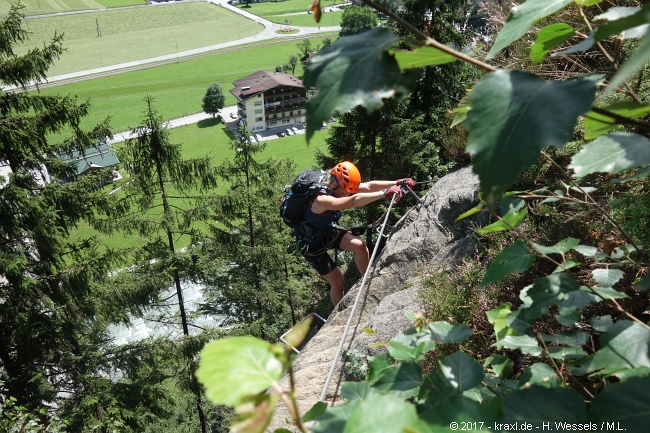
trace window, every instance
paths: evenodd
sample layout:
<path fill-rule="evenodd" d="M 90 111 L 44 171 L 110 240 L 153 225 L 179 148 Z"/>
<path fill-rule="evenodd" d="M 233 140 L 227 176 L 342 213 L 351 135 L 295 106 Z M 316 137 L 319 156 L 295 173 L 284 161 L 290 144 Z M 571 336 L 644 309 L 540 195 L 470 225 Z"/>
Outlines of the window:
<path fill-rule="evenodd" d="M 255 122 L 259 122 L 263 121 L 263 117 L 255 117 Z"/>
<path fill-rule="evenodd" d="M 285 124 L 289 124 L 290 122 L 290 120 L 288 119 L 283 119 L 282 122 L 283 126 Z"/>
<path fill-rule="evenodd" d="M 268 122 L 267 125 L 268 127 L 272 127 L 277 126 L 277 121 L 270 121 L 272 122 Z"/>
<path fill-rule="evenodd" d="M 255 101 L 254 104 L 255 106 L 259 106 L 263 105 L 263 101 Z"/>
<path fill-rule="evenodd" d="M 261 109 L 256 109 L 255 112 L 255 114 L 260 114 L 264 111 Z"/>

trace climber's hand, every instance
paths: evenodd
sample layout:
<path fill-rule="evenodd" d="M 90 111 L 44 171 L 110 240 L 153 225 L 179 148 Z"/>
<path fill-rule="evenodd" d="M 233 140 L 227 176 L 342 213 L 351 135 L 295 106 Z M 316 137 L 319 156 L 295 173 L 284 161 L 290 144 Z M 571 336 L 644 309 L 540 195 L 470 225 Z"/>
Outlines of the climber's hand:
<path fill-rule="evenodd" d="M 403 195 L 403 193 L 399 186 L 393 186 L 391 187 L 386 189 L 381 192 L 384 198 L 390 199 L 394 196 L 396 196 L 395 201 L 396 203 Z"/>
<path fill-rule="evenodd" d="M 401 187 L 405 187 L 412 188 L 414 187 L 416 183 L 414 179 L 410 178 L 405 178 L 403 179 L 399 179 L 396 181 L 396 185 Z"/>

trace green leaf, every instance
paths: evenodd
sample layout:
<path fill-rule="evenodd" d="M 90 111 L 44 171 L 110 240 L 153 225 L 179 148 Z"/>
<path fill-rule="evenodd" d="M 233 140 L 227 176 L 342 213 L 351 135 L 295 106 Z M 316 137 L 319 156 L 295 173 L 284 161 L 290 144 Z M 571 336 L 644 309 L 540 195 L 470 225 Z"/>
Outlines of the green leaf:
<path fill-rule="evenodd" d="M 572 248 L 572 249 L 580 254 L 581 254 L 586 257 L 593 257 L 598 251 L 597 247 L 591 246 L 582 245 L 578 245 Z"/>
<path fill-rule="evenodd" d="M 478 229 L 477 232 L 482 235 L 485 234 L 498 231 L 509 230 L 513 228 L 517 228 L 523 221 L 527 215 L 527 209 L 525 208 L 520 211 L 515 213 L 509 213 L 503 216 L 502 219 L 495 222 L 485 227 Z"/>
<path fill-rule="evenodd" d="M 512 313 L 510 303 L 505 303 L 494 309 L 487 312 L 486 313 L 489 322 L 494 326 L 495 332 L 495 336 L 498 341 L 502 339 L 507 335 L 512 335 L 516 333 L 514 329 L 510 327 L 507 320 L 507 316 Z"/>
<path fill-rule="evenodd" d="M 643 367 L 638 367 L 630 369 L 622 370 L 612 374 L 613 376 L 618 377 L 619 381 L 624 382 L 633 378 L 644 377 L 650 377 L 650 367 L 641 366 Z"/>
<path fill-rule="evenodd" d="M 317 433 L 343 433 L 347 422 L 356 408 L 361 404 L 362 400 L 354 400 L 346 402 L 344 404 L 331 407 L 323 414 L 317 418 L 317 422 L 311 429 L 312 432 Z"/>
<path fill-rule="evenodd" d="M 556 388 L 560 386 L 561 380 L 553 369 L 546 364 L 540 363 L 535 363 L 528 367 L 521 376 L 519 380 L 519 388 L 525 389 L 530 387 L 533 385 L 537 385 L 549 388 Z"/>
<path fill-rule="evenodd" d="M 479 287 L 482 287 L 492 282 L 498 281 L 504 278 L 511 273 L 520 273 L 529 269 L 536 258 L 530 253 L 524 241 L 518 240 L 507 247 L 496 256 L 491 263 Z"/>
<path fill-rule="evenodd" d="M 628 133 L 611 133 L 600 137 L 588 144 L 577 154 L 572 157 L 572 161 L 569 167 L 573 169 L 576 177 L 583 177 L 594 172 L 618 173 L 639 166 L 650 164 L 650 143 L 647 138 L 640 135 Z"/>
<path fill-rule="evenodd" d="M 272 345 L 262 340 L 251 337 L 230 337 L 211 342 L 205 346 L 201 353 L 201 361 L 196 373 L 197 380 L 206 387 L 206 395 L 214 404 L 236 406 L 244 397 L 266 391 L 273 383 L 281 378 L 284 372 L 284 365 L 271 351 Z"/>
<path fill-rule="evenodd" d="M 583 358 L 588 354 L 578 347 L 547 347 L 548 354 L 551 358 L 564 360 L 573 358 L 574 359 L 579 359 Z"/>
<path fill-rule="evenodd" d="M 461 220 L 481 211 L 484 207 L 483 203 L 479 203 L 477 206 L 463 213 L 455 219 L 457 220 L 455 221 Z"/>
<path fill-rule="evenodd" d="M 607 19 L 608 21 L 600 26 L 592 33 L 591 37 L 596 41 L 600 41 L 610 37 L 619 35 L 620 33 L 643 25 L 648 23 L 648 14 L 650 11 L 650 5 L 646 5 L 641 8 L 611 8 L 604 14 L 594 18 L 600 20 Z"/>
<path fill-rule="evenodd" d="M 577 239 L 569 237 L 569 238 L 564 239 L 554 245 L 550 247 L 543 246 L 535 243 L 533 244 L 535 248 L 539 251 L 544 254 L 563 254 L 577 246 L 580 241 Z"/>
<path fill-rule="evenodd" d="M 355 400 L 364 400 L 370 395 L 376 392 L 374 388 L 373 389 L 368 381 L 364 381 L 362 382 L 344 382 L 341 387 L 341 396 L 344 400 L 348 401 Z"/>
<path fill-rule="evenodd" d="M 484 367 L 488 365 L 492 366 L 493 371 L 500 379 L 505 379 L 509 376 L 512 371 L 512 367 L 513 361 L 505 355 L 496 354 L 491 356 L 485 361 L 483 365 Z"/>
<path fill-rule="evenodd" d="M 514 391 L 506 396 L 503 401 L 503 410 L 507 421 L 533 422 L 539 425 L 553 421 L 562 421 L 572 423 L 579 423 L 584 421 L 586 416 L 586 405 L 582 396 L 572 389 L 560 388 L 548 388 L 537 386 L 533 386 L 528 389 Z"/>
<path fill-rule="evenodd" d="M 319 91 L 317 95 L 309 100 L 305 106 L 308 113 L 307 122 L 307 141 L 309 142 L 315 131 L 320 130 L 324 121 L 328 120 L 335 111 L 344 112 L 361 105 L 370 113 L 383 105 L 382 99 L 386 98 L 406 96 L 413 88 L 419 72 L 414 70 L 402 76 L 397 60 L 384 50 L 397 41 L 398 37 L 388 29 L 377 28 L 361 34 L 338 39 L 331 47 L 323 50 L 317 55 L 310 58 L 306 69 L 303 83 L 305 88 L 317 87 Z"/>
<path fill-rule="evenodd" d="M 627 320 L 621 320 L 608 328 L 608 332 L 600 336 L 600 348 L 596 353 L 592 362 L 589 368 L 589 372 L 598 372 L 599 375 L 606 375 L 614 373 L 621 370 L 639 367 L 650 367 L 649 351 L 650 331 L 646 327 L 641 324 Z"/>
<path fill-rule="evenodd" d="M 575 2 L 584 6 L 591 6 L 598 3 L 602 2 L 604 0 L 574 0 L 577 1 Z"/>
<path fill-rule="evenodd" d="M 646 166 L 646 167 L 639 168 L 634 174 L 623 178 L 614 179 L 610 182 L 612 183 L 621 183 L 628 182 L 628 181 L 642 178 L 650 176 L 650 166 Z"/>
<path fill-rule="evenodd" d="M 456 114 L 450 126 L 450 129 L 460 123 L 464 122 L 471 105 L 471 99 L 467 93 L 461 100 L 457 106 L 453 111 Z"/>
<path fill-rule="evenodd" d="M 418 68 L 433 65 L 437 65 L 449 63 L 458 59 L 452 55 L 433 47 L 426 46 L 408 51 L 404 50 L 389 50 L 390 53 L 394 55 L 401 70 L 403 71 L 407 69 Z"/>
<path fill-rule="evenodd" d="M 644 291 L 648 290 L 649 287 L 650 289 L 650 274 L 648 275 L 647 275 L 635 286 L 634 287 L 635 290 L 643 292 Z"/>
<path fill-rule="evenodd" d="M 491 202 L 519 177 L 521 172 L 536 163 L 541 150 L 549 146 L 563 146 L 571 137 L 578 117 L 589 111 L 594 100 L 597 87 L 595 82 L 585 78 L 563 81 L 547 81 L 533 74 L 519 71 L 500 70 L 484 76 L 473 89 L 471 95 L 472 104 L 465 123 L 470 133 L 466 150 L 472 157 L 473 170 L 480 178 L 482 194 L 486 202 Z"/>
<path fill-rule="evenodd" d="M 319 401 L 307 411 L 301 419 L 305 422 L 312 421 L 323 414 L 327 410 L 328 404 L 324 402 Z M 370 385 L 366 382 L 362 382 L 368 385 L 368 389 Z M 346 382 L 344 385 L 348 383 Z"/>
<path fill-rule="evenodd" d="M 574 310 L 566 309 L 561 312 L 560 314 L 555 316 L 556 320 L 563 326 L 572 326 L 579 321 L 581 317 L 580 313 Z"/>
<path fill-rule="evenodd" d="M 584 123 L 585 130 L 584 135 L 585 139 L 591 140 L 610 131 L 612 128 L 620 123 L 619 119 L 591 111 L 585 116 Z M 650 112 L 650 105 L 646 104 L 642 104 L 632 101 L 620 101 L 602 108 L 605 110 L 623 117 L 631 119 L 642 117 Z"/>
<path fill-rule="evenodd" d="M 450 385 L 460 393 L 475 386 L 481 383 L 484 376 L 482 366 L 471 357 L 463 352 L 457 352 L 444 358 L 440 363 L 440 369 L 443 376 Z"/>
<path fill-rule="evenodd" d="M 366 377 L 366 380 L 371 383 L 377 381 L 382 376 L 389 370 L 393 367 L 392 363 L 388 358 L 388 354 L 389 353 L 385 352 L 378 356 L 374 357 L 370 363 L 368 373 Z"/>
<path fill-rule="evenodd" d="M 500 209 L 502 215 L 510 214 L 511 213 L 515 213 L 522 209 L 525 205 L 525 200 L 517 197 L 511 196 L 507 196 L 502 198 Z"/>
<path fill-rule="evenodd" d="M 532 317 L 539 317 L 547 312 L 547 307 L 558 302 L 569 299 L 569 293 L 580 289 L 579 284 L 572 275 L 565 273 L 558 273 L 545 276 L 536 280 L 532 286 L 529 286 L 521 291 L 520 297 L 524 302 L 523 308 L 529 310 L 528 314 L 532 315 Z"/>
<path fill-rule="evenodd" d="M 235 433 L 263 433 L 268 425 L 276 407 L 279 396 L 276 392 L 272 394 L 264 394 L 252 395 L 242 398 L 235 407 L 237 415 L 232 424 L 230 432 Z"/>
<path fill-rule="evenodd" d="M 381 392 L 385 393 L 389 391 L 400 391 L 411 390 L 418 387 L 422 379 L 422 370 L 418 363 L 413 361 L 402 361 L 396 365 L 392 366 L 384 371 L 381 377 L 372 386 Z"/>
<path fill-rule="evenodd" d="M 650 37 L 646 34 L 637 49 L 618 70 L 610 82 L 608 88 L 605 93 L 607 94 L 615 89 L 625 82 L 629 77 L 646 64 L 650 55 Z M 648 15 L 646 12 L 645 17 L 647 23 L 648 21 Z M 644 8 L 648 6 L 647 4 Z"/>
<path fill-rule="evenodd" d="M 614 325 L 610 315 L 604 315 L 606 316 L 601 316 L 590 318 L 589 322 L 596 331 L 601 332 L 608 332 L 610 327 Z"/>
<path fill-rule="evenodd" d="M 531 47 L 531 58 L 534 66 L 543 61 L 548 53 L 573 37 L 575 33 L 574 29 L 570 25 L 563 23 L 556 23 L 545 27 L 539 32 L 536 40 Z"/>
<path fill-rule="evenodd" d="M 601 299 L 606 300 L 616 299 L 629 298 L 629 296 L 624 293 L 615 290 L 615 289 L 608 287 L 591 286 L 590 288 L 581 288 L 581 290 L 592 291 L 596 293 Z"/>
<path fill-rule="evenodd" d="M 592 271 L 592 276 L 599 286 L 604 287 L 612 287 L 625 275 L 622 271 L 618 269 L 596 269 Z"/>
<path fill-rule="evenodd" d="M 460 395 L 455 394 L 445 399 L 435 406 L 420 414 L 421 419 L 425 421 L 429 426 L 439 426 L 443 428 L 437 428 L 433 427 L 429 432 L 445 432 L 450 431 L 449 426 L 451 422 L 455 421 L 459 424 L 466 422 L 478 421 L 477 429 L 466 428 L 466 430 L 477 432 L 481 430 L 484 431 L 492 431 L 486 426 L 497 421 L 502 417 L 501 406 L 501 401 L 497 399 L 480 404 L 475 401 L 472 401 Z M 484 429 L 479 429 L 481 421 L 484 423 Z"/>
<path fill-rule="evenodd" d="M 428 331 L 426 330 L 418 332 L 415 328 L 412 327 L 392 338 L 389 342 L 389 352 L 392 357 L 396 359 L 421 359 L 421 354 L 425 353 L 431 350 L 435 347 L 435 343 L 431 339 Z"/>
<path fill-rule="evenodd" d="M 464 341 L 472 335 L 472 331 L 466 324 L 453 325 L 443 321 L 436 322 L 429 322 L 430 331 L 425 329 L 423 332 L 432 332 L 431 338 L 434 342 L 445 344 L 458 343 Z"/>
<path fill-rule="evenodd" d="M 650 378 L 639 378 L 621 383 L 608 385 L 592 400 L 588 414 L 589 420 L 600 425 L 615 426 L 620 430 L 626 430 L 630 432 L 640 432 L 647 431 L 650 424 Z"/>
<path fill-rule="evenodd" d="M 571 258 L 565 258 L 564 263 L 562 266 L 558 266 L 553 272 L 554 273 L 558 273 L 563 272 L 569 269 L 580 266 L 582 263 L 575 259 Z"/>
<path fill-rule="evenodd" d="M 554 336 L 542 334 L 542 338 L 545 342 L 554 344 L 558 345 L 581 346 L 585 344 L 589 341 L 589 334 L 585 332 L 581 331 L 574 330 L 572 331 L 560 332 Z"/>
<path fill-rule="evenodd" d="M 388 346 L 388 350 L 390 355 L 397 360 L 417 360 L 421 358 L 421 354 L 424 348 L 424 344 L 421 344 L 414 347 L 408 346 L 408 345 L 398 341 L 391 340 Z"/>
<path fill-rule="evenodd" d="M 524 35 L 534 23 L 556 12 L 574 1 L 572 0 L 528 0 L 523 4 L 514 6 L 507 19 L 494 44 L 487 55 L 486 60 L 492 59 L 504 48 Z"/>
<path fill-rule="evenodd" d="M 394 433 L 403 433 L 405 427 L 415 426 L 418 422 L 415 406 L 399 398 L 388 395 L 374 395 L 360 402 L 353 411 L 345 427 L 345 433 L 367 433 L 371 432 Z"/>
<path fill-rule="evenodd" d="M 512 335 L 508 335 L 493 345 L 500 349 L 504 347 L 511 349 L 519 349 L 522 353 L 526 353 L 534 356 L 538 356 L 542 353 L 542 349 L 539 346 L 537 342 L 533 337 L 526 335 L 520 335 L 516 336 Z"/>

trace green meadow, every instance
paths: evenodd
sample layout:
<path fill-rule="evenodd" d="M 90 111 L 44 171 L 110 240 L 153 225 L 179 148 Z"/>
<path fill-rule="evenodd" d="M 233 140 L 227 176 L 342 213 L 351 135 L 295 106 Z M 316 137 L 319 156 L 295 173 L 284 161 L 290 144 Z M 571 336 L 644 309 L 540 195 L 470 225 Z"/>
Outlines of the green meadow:
<path fill-rule="evenodd" d="M 110 114 L 113 132 L 121 132 L 139 124 L 145 105 L 142 99 L 147 95 L 154 95 L 156 108 L 165 119 L 171 119 L 202 111 L 202 99 L 209 84 L 216 82 L 221 85 L 226 96 L 226 105 L 235 105 L 235 97 L 228 91 L 233 88 L 232 82 L 259 70 L 275 71 L 275 66 L 286 62 L 290 56 L 299 54 L 296 40 L 265 46 L 254 46 L 237 51 L 227 52 L 185 61 L 58 86 L 41 89 L 40 93 L 46 95 L 74 95 L 84 100 L 89 99 L 92 106 L 89 116 L 84 119 L 82 126 L 87 127 L 96 124 Z M 294 74 L 300 78 L 302 74 L 302 69 L 299 65 Z M 311 41 L 313 45 L 320 43 L 321 39 L 316 38 Z"/>
<path fill-rule="evenodd" d="M 295 26 L 311 27 L 340 25 L 342 14 L 342 10 L 338 9 L 333 12 L 327 12 L 323 13 L 320 23 L 315 22 L 314 15 L 306 13 L 310 6 L 311 2 L 303 0 L 287 0 L 279 2 L 270 2 L 252 3 L 248 5 L 238 5 L 239 8 L 279 24 Z M 340 5 L 342 1 L 330 0 L 321 0 L 321 8 L 329 10 L 330 6 Z"/>
<path fill-rule="evenodd" d="M 101 9 L 105 8 L 99 1 L 91 0 L 20 0 L 20 3 L 25 7 L 21 12 L 27 16 L 84 10 Z M 0 3 L 0 17 L 6 16 L 12 4 L 19 0 L 2 0 Z M 128 0 L 132 3 L 137 0 Z"/>
<path fill-rule="evenodd" d="M 54 36 L 55 32 L 64 34 L 65 51 L 58 62 L 49 69 L 48 75 L 53 76 L 164 55 L 222 43 L 254 35 L 262 31 L 263 26 L 234 12 L 207 2 L 188 2 L 190 3 L 167 4 L 138 8 L 116 9 L 29 19 L 24 21 L 30 33 L 30 40 L 16 48 L 16 54 L 20 55 L 35 47 L 39 47 Z"/>

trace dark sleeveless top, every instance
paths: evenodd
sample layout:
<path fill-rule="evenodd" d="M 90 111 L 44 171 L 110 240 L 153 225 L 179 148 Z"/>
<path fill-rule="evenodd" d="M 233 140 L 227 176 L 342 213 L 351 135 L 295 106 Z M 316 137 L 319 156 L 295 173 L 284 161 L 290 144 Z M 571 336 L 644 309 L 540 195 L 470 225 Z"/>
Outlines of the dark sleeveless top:
<path fill-rule="evenodd" d="M 340 218 L 342 214 L 341 210 L 333 211 L 326 211 L 320 214 L 316 214 L 310 209 L 313 199 L 305 208 L 302 219 L 302 221 L 306 222 L 303 226 L 303 232 L 304 236 L 299 236 L 308 242 L 320 240 L 323 237 L 328 236 L 331 228 Z"/>

